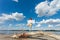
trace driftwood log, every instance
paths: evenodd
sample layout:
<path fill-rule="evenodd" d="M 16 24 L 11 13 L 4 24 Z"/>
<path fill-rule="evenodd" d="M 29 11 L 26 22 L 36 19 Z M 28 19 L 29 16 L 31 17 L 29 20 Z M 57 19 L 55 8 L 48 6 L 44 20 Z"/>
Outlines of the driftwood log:
<path fill-rule="evenodd" d="M 44 35 L 44 33 L 42 32 L 28 32 L 28 33 L 16 34 L 10 37 L 15 38 L 27 38 L 34 35 L 39 34 L 40 35 Z"/>
<path fill-rule="evenodd" d="M 53 33 L 50 33 L 46 32 L 48 33 L 39 31 L 37 32 L 31 32 L 19 34 L 16 34 L 10 37 L 15 38 L 26 38 L 31 37 L 35 37 L 37 35 L 42 36 L 46 35 L 44 36 L 48 36 L 57 40 L 59 39 L 60 40 L 60 36 L 52 34 Z"/>

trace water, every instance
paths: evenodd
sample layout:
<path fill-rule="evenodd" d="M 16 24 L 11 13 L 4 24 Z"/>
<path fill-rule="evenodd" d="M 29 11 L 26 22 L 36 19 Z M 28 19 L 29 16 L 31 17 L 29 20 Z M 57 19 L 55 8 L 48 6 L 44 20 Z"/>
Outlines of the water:
<path fill-rule="evenodd" d="M 26 32 L 30 32 L 28 31 L 17 30 L 0 30 L 0 34 L 16 34 Z M 50 32 L 54 34 L 60 35 L 60 31 L 43 31 L 46 32 Z"/>
<path fill-rule="evenodd" d="M 13 30 L 15 31 L 11 30 L 0 30 L 0 34 L 11 34 L 22 33 L 24 31 L 17 31 Z"/>
<path fill-rule="evenodd" d="M 48 32 L 58 35 L 60 35 L 60 31 L 45 31 L 43 32 Z"/>

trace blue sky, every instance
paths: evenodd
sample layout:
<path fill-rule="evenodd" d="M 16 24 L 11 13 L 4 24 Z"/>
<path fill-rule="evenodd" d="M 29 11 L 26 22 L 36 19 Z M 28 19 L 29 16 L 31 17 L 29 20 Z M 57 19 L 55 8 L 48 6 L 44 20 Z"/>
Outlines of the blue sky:
<path fill-rule="evenodd" d="M 35 19 L 35 22 L 32 27 L 32 29 L 36 30 L 35 29 L 41 30 L 48 29 L 58 29 L 56 30 L 60 29 L 60 0 L 56 1 L 58 0 L 0 0 L 0 30 L 18 30 L 25 29 L 30 29 L 28 28 L 30 27 L 26 26 L 27 22 L 31 16 L 34 21 Z M 54 28 L 54 26 L 55 26 L 55 27 Z M 2 28 L 3 28 L 4 29 L 2 29 Z"/>

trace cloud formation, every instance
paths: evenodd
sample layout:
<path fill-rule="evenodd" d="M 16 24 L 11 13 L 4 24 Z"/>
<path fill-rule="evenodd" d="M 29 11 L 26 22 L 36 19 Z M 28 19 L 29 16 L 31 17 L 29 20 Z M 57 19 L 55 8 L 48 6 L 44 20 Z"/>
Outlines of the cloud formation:
<path fill-rule="evenodd" d="M 0 17 L 0 23 L 1 23 L 8 20 L 16 20 L 16 21 L 24 19 L 26 17 L 22 14 L 24 13 L 20 13 L 17 12 L 10 14 L 11 15 L 3 13 Z"/>
<path fill-rule="evenodd" d="M 12 1 L 18 2 L 18 0 L 14 0 Z"/>
<path fill-rule="evenodd" d="M 56 27 L 59 28 L 60 26 L 60 19 L 50 19 L 44 20 L 44 19 L 41 21 L 36 23 L 39 24 L 35 26 L 38 27 L 43 27 L 44 25 L 48 28 Z"/>
<path fill-rule="evenodd" d="M 55 25 L 58 27 L 60 27 L 60 24 Z"/>
<path fill-rule="evenodd" d="M 56 14 L 56 13 L 60 8 L 60 0 L 54 0 L 50 2 L 49 1 L 45 1 L 38 4 L 35 8 L 35 11 L 37 15 L 38 13 L 38 17 L 47 16 L 51 16 Z"/>
<path fill-rule="evenodd" d="M 60 24 L 60 19 L 50 19 L 46 20 L 42 19 L 44 20 L 40 21 L 40 24 L 44 24 L 42 23 L 49 24 Z"/>
<path fill-rule="evenodd" d="M 48 28 L 52 28 L 54 26 L 52 25 L 48 25 Z"/>

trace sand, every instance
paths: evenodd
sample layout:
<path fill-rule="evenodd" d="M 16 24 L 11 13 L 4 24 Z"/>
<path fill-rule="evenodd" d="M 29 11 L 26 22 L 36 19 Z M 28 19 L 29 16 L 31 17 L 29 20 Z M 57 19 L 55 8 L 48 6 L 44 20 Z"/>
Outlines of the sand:
<path fill-rule="evenodd" d="M 29 38 L 21 38 L 15 39 L 17 38 L 12 38 L 10 37 L 11 35 L 0 34 L 0 40 L 60 40 L 60 35 L 51 34 L 47 33 L 44 33 L 44 35 L 37 34 L 33 36 L 32 36 Z"/>

